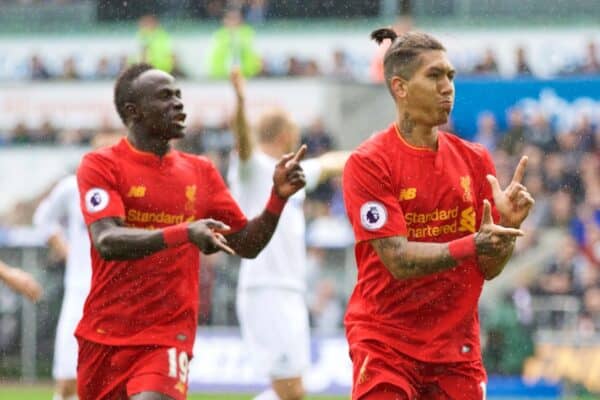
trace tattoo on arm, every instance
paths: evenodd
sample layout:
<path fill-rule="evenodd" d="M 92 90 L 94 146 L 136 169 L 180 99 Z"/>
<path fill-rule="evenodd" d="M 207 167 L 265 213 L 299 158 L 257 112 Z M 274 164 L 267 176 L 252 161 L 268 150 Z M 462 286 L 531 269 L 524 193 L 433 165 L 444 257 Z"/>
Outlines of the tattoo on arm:
<path fill-rule="evenodd" d="M 428 243 L 412 242 L 408 241 L 406 237 L 398 236 L 372 240 L 371 244 L 377 253 L 380 259 L 394 277 L 398 279 L 404 279 L 424 276 L 439 272 L 453 267 L 458 264 L 450 255 L 447 243 Z"/>
<path fill-rule="evenodd" d="M 490 280 L 494 278 L 500 274 L 510 259 L 514 250 L 515 240 L 506 249 L 496 256 L 478 255 L 478 263 L 480 268 L 483 273 L 486 280 Z"/>

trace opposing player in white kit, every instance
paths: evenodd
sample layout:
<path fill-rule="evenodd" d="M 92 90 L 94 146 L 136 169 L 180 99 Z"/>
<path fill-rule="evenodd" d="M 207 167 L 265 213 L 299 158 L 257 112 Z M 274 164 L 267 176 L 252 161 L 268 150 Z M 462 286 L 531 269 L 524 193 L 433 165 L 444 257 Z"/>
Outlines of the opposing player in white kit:
<path fill-rule="evenodd" d="M 261 400 L 295 400 L 304 397 L 302 374 L 310 363 L 310 337 L 307 305 L 305 301 L 306 271 L 305 224 L 303 205 L 305 194 L 303 189 L 291 197 L 281 216 L 280 223 L 267 247 L 254 259 L 242 259 L 239 277 L 237 299 L 237 310 L 243 338 L 257 369 L 270 377 L 273 387 L 254 398 Z M 278 109 L 267 111 L 260 117 L 256 131 L 258 146 L 254 145 L 245 113 L 244 103 L 245 95 L 244 81 L 239 71 L 233 71 L 231 79 L 237 98 L 237 107 L 234 125 L 238 152 L 232 156 L 228 177 L 232 192 L 244 212 L 250 214 L 260 211 L 261 204 L 269 197 L 272 185 L 272 170 L 281 156 L 292 151 L 299 142 L 298 129 L 287 113 Z M 331 152 L 301 163 L 305 174 L 307 191 L 313 189 L 321 182 L 332 176 L 340 174 L 350 153 L 342 152 Z"/>
<path fill-rule="evenodd" d="M 69 175 L 58 182 L 49 195 L 40 203 L 34 215 L 34 225 L 46 231 L 48 244 L 66 257 L 66 267 L 64 277 L 64 295 L 56 332 L 52 373 L 55 381 L 55 389 L 54 400 L 72 400 L 77 399 L 76 390 L 77 363 L 78 347 L 74 332 L 77 325 L 82 316 L 83 306 L 89 291 L 91 282 L 91 269 L 90 246 L 87 228 L 81 215 L 79 193 L 75 175 Z M 101 133 L 94 137 L 92 147 L 97 148 L 112 144 L 119 140 L 121 135 L 113 133 Z M 66 239 L 63 235 L 63 223 L 65 227 Z"/>

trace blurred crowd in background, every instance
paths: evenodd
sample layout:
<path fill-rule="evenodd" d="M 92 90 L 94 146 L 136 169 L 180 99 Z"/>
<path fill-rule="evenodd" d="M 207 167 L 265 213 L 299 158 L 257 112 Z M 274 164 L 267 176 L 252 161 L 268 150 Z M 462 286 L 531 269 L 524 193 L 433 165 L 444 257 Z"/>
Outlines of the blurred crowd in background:
<path fill-rule="evenodd" d="M 203 65 L 194 65 L 195 71 L 184 68 L 175 49 L 177 44 L 155 15 L 147 15 L 140 18 L 137 39 L 140 51 L 135 54 L 95 54 L 85 50 L 65 57 L 32 53 L 26 56 L 11 57 L 7 56 L 0 58 L 0 78 L 5 80 L 62 81 L 86 80 L 90 81 L 114 79 L 122 68 L 130 62 L 144 60 L 180 78 L 201 76 L 212 79 L 225 79 L 232 64 L 239 65 L 246 77 L 319 77 L 366 82 L 381 82 L 383 78 L 381 62 L 386 46 L 377 51 L 373 60 L 364 59 L 355 49 L 340 47 L 332 50 L 328 60 L 311 58 L 289 50 L 284 53 L 261 54 L 256 47 L 257 35 L 256 26 L 261 24 L 265 17 L 265 0 L 242 2 L 239 7 L 229 8 L 225 11 L 220 6 L 214 11 L 217 15 L 223 15 L 221 27 L 213 33 L 210 46 L 206 49 L 197 49 L 202 53 Z M 497 54 L 493 48 L 461 49 L 461 54 L 449 54 L 457 69 L 459 76 L 501 76 Z M 552 69 L 545 77 L 552 76 L 587 75 L 600 73 L 600 59 L 595 41 L 590 39 L 584 47 L 572 54 L 564 55 L 560 61 L 552 60 Z M 526 46 L 515 46 L 513 58 L 512 77 L 529 77 L 538 75 L 533 67 Z M 415 28 L 411 17 L 403 16 L 395 23 L 394 28 L 398 33 Z M 536 60 L 547 64 L 551 62 L 550 52 L 545 60 Z M 364 46 L 373 45 L 365 40 Z"/>

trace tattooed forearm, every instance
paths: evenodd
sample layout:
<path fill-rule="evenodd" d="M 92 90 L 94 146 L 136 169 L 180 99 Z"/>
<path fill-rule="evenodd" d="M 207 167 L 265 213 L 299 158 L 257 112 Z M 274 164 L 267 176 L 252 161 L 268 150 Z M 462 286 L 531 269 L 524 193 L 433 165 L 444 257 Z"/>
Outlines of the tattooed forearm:
<path fill-rule="evenodd" d="M 371 243 L 376 252 L 383 263 L 396 279 L 405 279 L 428 275 L 448 269 L 457 265 L 456 261 L 451 257 L 446 243 L 430 243 L 410 242 L 404 237 L 398 236 L 372 240 Z"/>
<path fill-rule="evenodd" d="M 488 256 L 478 255 L 478 263 L 481 270 L 486 280 L 490 280 L 494 278 L 501 273 L 504 268 L 510 259 L 512 255 L 514 248 L 514 241 L 502 251 L 494 257 Z"/>

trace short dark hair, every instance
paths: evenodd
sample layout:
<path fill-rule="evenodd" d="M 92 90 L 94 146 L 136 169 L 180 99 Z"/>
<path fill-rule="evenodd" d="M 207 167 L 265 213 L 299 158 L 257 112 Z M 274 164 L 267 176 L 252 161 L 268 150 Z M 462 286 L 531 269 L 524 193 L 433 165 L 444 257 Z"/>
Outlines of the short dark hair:
<path fill-rule="evenodd" d="M 136 63 L 125 68 L 119 75 L 115 84 L 114 91 L 114 103 L 117 111 L 123 123 L 127 124 L 125 110 L 125 105 L 126 103 L 135 101 L 132 84 L 135 79 L 145 72 L 154 68 L 153 66 L 147 63 Z"/>
<path fill-rule="evenodd" d="M 420 32 L 407 32 L 399 36 L 392 28 L 382 28 L 376 30 L 371 33 L 371 39 L 380 44 L 386 39 L 390 39 L 392 42 L 385 54 L 383 63 L 384 65 L 384 76 L 386 83 L 391 92 L 391 79 L 395 76 L 399 76 L 405 79 L 410 79 L 420 64 L 420 56 L 422 52 L 432 50 L 439 50 L 446 51 L 445 47 L 436 39 L 430 35 Z"/>

